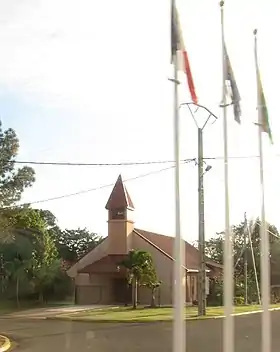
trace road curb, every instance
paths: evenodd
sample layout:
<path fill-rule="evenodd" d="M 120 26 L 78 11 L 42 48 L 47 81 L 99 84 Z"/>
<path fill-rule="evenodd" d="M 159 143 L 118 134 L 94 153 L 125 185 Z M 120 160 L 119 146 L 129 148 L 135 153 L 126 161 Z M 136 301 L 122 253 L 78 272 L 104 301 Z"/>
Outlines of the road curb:
<path fill-rule="evenodd" d="M 262 313 L 263 311 L 261 308 L 260 310 L 244 312 L 237 313 L 233 313 L 232 316 L 240 316 L 253 314 Z M 225 318 L 225 315 L 220 315 L 222 316 L 216 316 L 210 317 L 207 319 L 218 319 Z M 269 311 L 276 311 L 280 310 L 280 307 L 275 307 L 277 308 L 270 308 Z"/>
<path fill-rule="evenodd" d="M 1 335 L 0 336 L 0 352 L 4 352 L 8 351 L 11 347 L 12 345 L 10 339 L 5 336 Z"/>
<path fill-rule="evenodd" d="M 65 321 L 85 323 L 94 323 L 107 324 L 105 323 L 112 324 L 125 324 L 123 325 L 132 324 L 136 324 L 161 323 L 172 322 L 172 320 L 160 319 L 156 321 L 152 321 L 146 320 L 148 321 L 134 319 L 128 320 L 127 321 L 120 319 L 96 319 L 98 320 L 90 319 L 86 319 L 75 317 L 71 318 L 60 316 L 56 316 L 54 317 L 48 317 L 45 319 L 50 320 Z M 226 317 L 223 315 L 218 315 L 216 316 L 205 316 L 201 317 L 197 316 L 188 317 L 184 320 L 189 321 L 198 321 L 216 319 L 222 319 Z M 264 311 L 262 310 L 258 310 L 254 311 L 250 311 L 237 313 L 233 313 L 232 316 L 240 316 L 254 314 L 261 313 Z M 269 311 L 276 311 L 280 310 L 280 306 L 276 308 L 270 308 Z"/>

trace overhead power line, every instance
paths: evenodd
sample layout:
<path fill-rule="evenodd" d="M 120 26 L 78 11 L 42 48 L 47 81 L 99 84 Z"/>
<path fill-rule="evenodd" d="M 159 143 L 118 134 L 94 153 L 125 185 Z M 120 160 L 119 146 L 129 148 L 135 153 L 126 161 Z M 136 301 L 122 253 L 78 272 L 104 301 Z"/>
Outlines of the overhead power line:
<path fill-rule="evenodd" d="M 18 161 L 10 161 L 17 164 L 21 164 L 42 165 L 47 165 L 68 166 L 126 166 L 141 165 L 162 164 L 173 163 L 175 162 L 171 160 L 153 161 L 133 162 L 129 162 L 109 163 L 87 163 L 67 162 L 53 162 L 33 161 L 20 161 L 16 160 Z M 183 161 L 181 162 L 195 160 L 193 159 L 184 159 L 186 160 L 181 160 Z"/>
<path fill-rule="evenodd" d="M 18 205 L 19 206 L 24 206 L 31 205 L 53 201 L 71 197 L 99 190 L 110 187 L 113 187 L 115 183 L 109 183 L 111 184 L 107 184 L 92 188 L 84 190 L 79 191 L 74 193 L 66 194 L 59 196 L 44 199 L 30 202 L 26 202 Z M 169 170 L 175 167 L 174 165 L 158 170 L 139 175 L 125 180 L 123 181 L 126 182 L 131 181 L 149 176 Z M 187 161 L 183 161 L 182 164 L 185 164 L 190 162 L 194 160 L 189 160 Z"/>
<path fill-rule="evenodd" d="M 143 165 L 162 164 L 175 163 L 175 160 L 168 160 L 146 161 L 141 161 L 137 162 L 131 161 L 126 162 L 110 163 L 92 163 L 70 162 L 56 162 L 52 161 L 48 162 L 42 161 L 26 161 L 17 160 L 9 162 L 17 164 L 34 165 L 39 165 L 62 166 L 98 166 L 102 167 L 111 166 L 132 166 Z M 249 155 L 247 156 L 229 156 L 229 159 L 256 159 L 260 157 L 256 155 Z M 223 156 L 217 156 L 215 157 L 204 157 L 203 160 L 223 160 Z M 197 159 L 195 158 L 188 158 L 180 160 L 183 162 L 195 161 Z M 273 156 L 276 157 L 280 157 L 280 153 Z"/>

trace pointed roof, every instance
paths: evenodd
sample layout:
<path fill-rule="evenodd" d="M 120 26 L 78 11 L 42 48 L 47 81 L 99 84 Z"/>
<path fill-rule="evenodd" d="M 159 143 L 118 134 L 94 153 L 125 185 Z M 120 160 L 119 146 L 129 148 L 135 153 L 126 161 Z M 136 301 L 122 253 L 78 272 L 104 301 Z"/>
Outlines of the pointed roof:
<path fill-rule="evenodd" d="M 108 210 L 110 210 L 122 208 L 127 208 L 134 209 L 134 206 L 131 199 L 129 194 L 123 182 L 122 177 L 120 174 L 115 184 L 111 194 L 109 198 L 105 207 Z"/>

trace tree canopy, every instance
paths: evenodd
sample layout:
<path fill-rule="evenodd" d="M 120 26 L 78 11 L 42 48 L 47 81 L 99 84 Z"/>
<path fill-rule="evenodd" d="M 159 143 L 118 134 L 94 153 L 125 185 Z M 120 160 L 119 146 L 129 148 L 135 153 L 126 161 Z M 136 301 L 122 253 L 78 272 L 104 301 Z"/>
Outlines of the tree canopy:
<path fill-rule="evenodd" d="M 132 296 L 133 308 L 136 309 L 137 307 L 137 292 L 139 286 L 145 286 L 151 289 L 152 295 L 151 306 L 155 306 L 155 295 L 154 295 L 156 288 L 160 286 L 161 282 L 157 279 L 156 270 L 154 264 L 153 259 L 150 253 L 146 251 L 142 250 L 130 250 L 127 257 L 119 264 L 124 267 L 127 271 L 127 279 L 129 284 L 132 285 L 133 289 L 132 291 L 133 297 Z"/>
<path fill-rule="evenodd" d="M 60 256 L 65 260 L 73 263 L 77 261 L 94 248 L 102 241 L 102 237 L 95 233 L 91 232 L 85 228 L 83 229 L 80 228 L 76 229 L 69 229 L 61 230 L 58 228 L 54 229 L 54 227 L 51 232 L 54 240 L 57 246 Z"/>
<path fill-rule="evenodd" d="M 21 168 L 16 168 L 15 159 L 18 153 L 19 149 L 19 141 L 15 131 L 9 127 L 7 130 L 3 130 L 1 121 L 0 123 L 0 208 L 13 205 L 20 200 L 23 192 L 27 187 L 31 187 L 35 181 L 35 172 L 32 167 L 25 166 Z"/>
<path fill-rule="evenodd" d="M 244 274 L 245 259 L 247 262 L 248 274 L 247 278 L 248 282 L 249 297 L 253 302 L 258 300 L 256 280 L 254 268 L 254 260 L 255 262 L 258 283 L 260 286 L 260 263 L 261 259 L 260 246 L 260 227 L 261 223 L 259 219 L 257 219 L 248 223 L 248 228 L 243 221 L 239 224 L 232 227 L 233 241 L 234 268 L 235 286 L 235 295 L 237 296 L 244 295 L 244 283 L 245 279 Z M 271 283 L 280 285 L 280 260 L 279 256 L 280 252 L 280 237 L 277 229 L 274 225 L 267 223 L 267 234 L 269 238 L 270 248 Z M 223 255 L 224 233 L 222 232 L 206 241 L 206 255 L 214 261 L 223 265 Z"/>
<path fill-rule="evenodd" d="M 101 237 L 85 229 L 69 229 L 63 230 L 59 228 L 56 217 L 47 209 L 33 209 L 27 204 L 20 206 L 18 204 L 25 189 L 32 186 L 35 181 L 35 171 L 29 166 L 17 167 L 16 160 L 19 150 L 19 140 L 14 130 L 10 128 L 4 130 L 0 121 L 0 270 L 1 278 L 0 283 L 1 287 L 0 294 L 4 297 L 12 299 L 16 297 L 16 301 L 20 304 L 20 299 L 33 297 L 41 300 L 47 300 L 55 295 L 57 299 L 70 293 L 70 281 L 65 271 L 69 266 L 81 258 L 85 253 L 93 248 L 101 241 Z"/>

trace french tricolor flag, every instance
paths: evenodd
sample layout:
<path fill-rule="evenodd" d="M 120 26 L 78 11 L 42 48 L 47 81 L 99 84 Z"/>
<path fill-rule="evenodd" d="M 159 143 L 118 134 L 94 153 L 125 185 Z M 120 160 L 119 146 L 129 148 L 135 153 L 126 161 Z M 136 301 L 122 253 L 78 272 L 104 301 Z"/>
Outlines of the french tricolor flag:
<path fill-rule="evenodd" d="M 173 5 L 172 9 L 171 20 L 171 42 L 172 60 L 173 65 L 175 58 L 177 58 L 178 66 L 178 70 L 183 71 L 186 75 L 189 89 L 193 103 L 198 103 L 198 99 L 196 93 L 192 75 L 189 61 L 187 52 L 185 48 L 183 37 L 180 25 L 177 9 Z"/>

